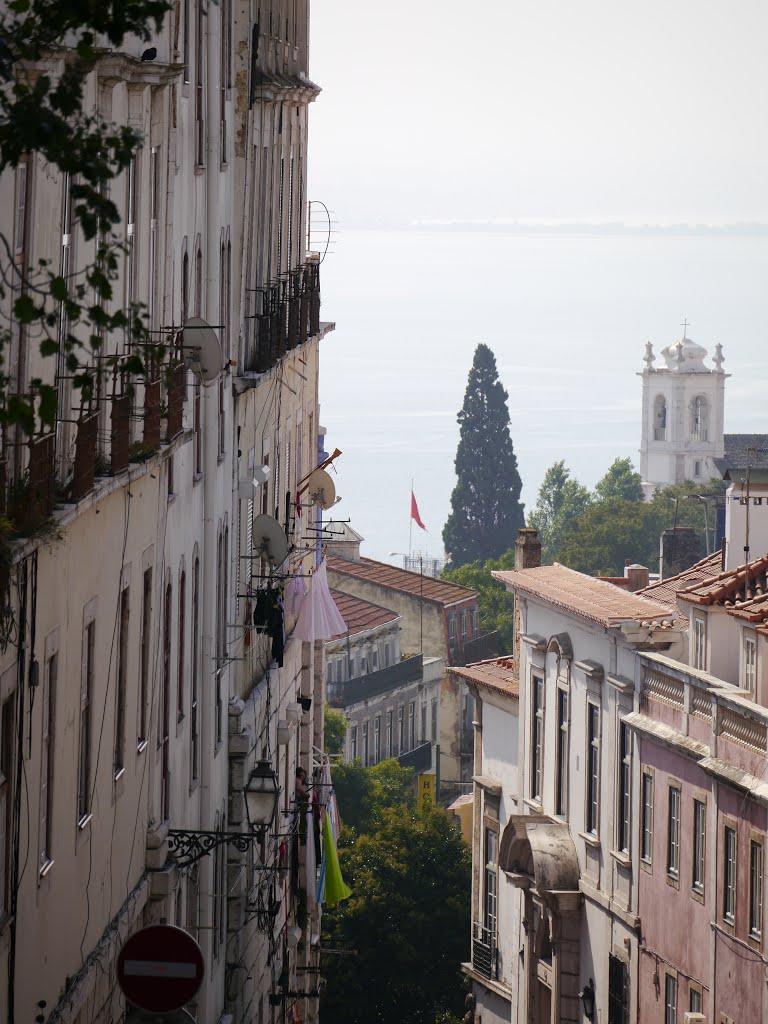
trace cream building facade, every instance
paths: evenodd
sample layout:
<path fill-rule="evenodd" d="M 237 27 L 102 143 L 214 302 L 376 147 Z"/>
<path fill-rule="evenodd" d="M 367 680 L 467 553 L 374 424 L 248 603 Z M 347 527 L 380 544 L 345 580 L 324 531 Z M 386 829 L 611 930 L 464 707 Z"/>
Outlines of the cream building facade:
<path fill-rule="evenodd" d="M 320 919 L 309 881 L 314 855 L 297 825 L 305 810 L 294 794 L 296 767 L 319 768 L 323 709 L 323 643 L 295 629 L 301 602 L 286 608 L 280 645 L 251 625 L 258 590 L 277 582 L 251 526 L 260 512 L 276 516 L 292 548 L 277 577 L 290 572 L 308 585 L 319 555 L 297 492 L 320 458 L 317 387 L 321 338 L 333 325 L 320 323 L 319 258 L 306 252 L 307 109 L 319 91 L 307 74 L 308 2 L 187 2 L 173 6 L 147 60 L 147 44 L 129 38 L 121 52 L 104 52 L 87 80 L 86 108 L 140 131 L 144 145 L 110 192 L 122 213 L 126 246 L 114 302 L 145 302 L 151 329 L 187 345 L 193 337 L 180 327 L 194 315 L 214 326 L 222 357 L 210 374 L 179 348 L 180 366 L 154 368 L 130 394 L 110 378 L 85 408 L 55 358 L 42 359 L 21 325 L 12 325 L 11 386 L 23 394 L 35 376 L 55 384 L 60 398 L 56 430 L 3 439 L 4 513 L 14 525 L 2 578 L 3 631 L 0 660 L 0 1011 L 8 1021 L 41 1012 L 46 1022 L 119 1020 L 126 1010 L 114 971 L 124 939 L 145 925 L 165 921 L 193 933 L 204 953 L 205 981 L 189 1009 L 198 1020 L 270 1021 L 288 1011 L 302 1020 L 316 1020 Z M 17 241 L 20 266 L 45 256 L 70 273 L 94 258 L 72 215 L 72 182 L 32 153 L 22 166 L 0 176 L 0 231 Z M 263 842 L 220 842 L 223 833 L 248 833 L 242 789 L 258 758 L 271 761 L 281 791 L 273 826 Z M 104 351 L 121 352 L 130 339 L 108 336 Z M 211 851 L 197 858 L 206 833 L 213 834 Z M 59 74 L 63 55 L 48 62 L 47 71 Z"/>

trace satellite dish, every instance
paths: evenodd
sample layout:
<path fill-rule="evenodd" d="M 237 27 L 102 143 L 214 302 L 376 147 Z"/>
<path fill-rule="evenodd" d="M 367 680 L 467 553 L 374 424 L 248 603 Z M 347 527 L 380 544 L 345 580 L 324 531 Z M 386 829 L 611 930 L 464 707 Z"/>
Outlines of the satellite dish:
<path fill-rule="evenodd" d="M 202 377 L 203 383 L 209 383 L 215 380 L 224 368 L 224 362 L 220 342 L 214 329 L 203 319 L 199 317 L 189 317 L 182 326 L 182 347 L 187 367 Z"/>
<path fill-rule="evenodd" d="M 323 510 L 328 509 L 335 503 L 336 493 L 334 482 L 331 477 L 325 470 L 318 468 L 311 473 L 306 482 L 306 487 L 308 495 L 308 501 L 312 504 L 319 505 Z"/>
<path fill-rule="evenodd" d="M 289 551 L 289 545 L 284 532 L 277 520 L 268 514 L 260 514 L 253 520 L 253 542 L 256 550 L 266 558 L 273 567 L 279 566 L 287 558 Z"/>

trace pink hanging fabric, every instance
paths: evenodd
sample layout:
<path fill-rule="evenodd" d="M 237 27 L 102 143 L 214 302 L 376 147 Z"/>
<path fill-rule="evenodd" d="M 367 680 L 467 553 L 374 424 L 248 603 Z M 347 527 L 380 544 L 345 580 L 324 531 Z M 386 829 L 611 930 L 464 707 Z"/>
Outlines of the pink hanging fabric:
<path fill-rule="evenodd" d="M 284 608 L 287 615 L 292 615 L 297 614 L 307 591 L 303 578 L 298 575 L 294 575 L 286 586 L 284 601 Z"/>
<path fill-rule="evenodd" d="M 311 578 L 307 596 L 302 602 L 297 622 L 293 634 L 294 638 L 305 641 L 326 640 L 345 634 L 347 627 L 333 599 L 328 586 L 325 560 L 323 560 Z"/>

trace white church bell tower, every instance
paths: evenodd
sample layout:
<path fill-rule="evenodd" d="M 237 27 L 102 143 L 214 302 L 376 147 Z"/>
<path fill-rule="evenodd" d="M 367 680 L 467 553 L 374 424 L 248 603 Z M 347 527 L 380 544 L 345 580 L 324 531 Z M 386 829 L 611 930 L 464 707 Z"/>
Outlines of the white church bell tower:
<path fill-rule="evenodd" d="M 724 386 L 727 375 L 723 370 L 722 345 L 716 344 L 713 369 L 705 365 L 707 350 L 687 337 L 685 322 L 683 337 L 662 349 L 663 366 L 656 367 L 651 342 L 646 343 L 645 368 L 640 375 L 642 379 L 642 439 L 640 453 L 640 471 L 646 498 L 651 498 L 656 488 L 688 480 L 704 482 L 713 476 L 719 476 L 713 460 L 724 456 Z"/>

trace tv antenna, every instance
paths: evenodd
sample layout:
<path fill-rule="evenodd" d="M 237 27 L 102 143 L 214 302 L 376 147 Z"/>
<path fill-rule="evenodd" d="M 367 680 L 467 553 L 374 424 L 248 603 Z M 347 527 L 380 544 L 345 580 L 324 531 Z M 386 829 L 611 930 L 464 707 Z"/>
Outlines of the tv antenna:
<path fill-rule="evenodd" d="M 268 514 L 260 514 L 253 520 L 253 534 L 254 546 L 258 553 L 268 561 L 274 569 L 283 563 L 289 554 L 289 543 L 282 528 L 277 520 Z"/>
<path fill-rule="evenodd" d="M 224 359 L 219 339 L 213 327 L 200 317 L 190 317 L 182 324 L 182 349 L 184 353 L 184 359 L 188 368 L 200 376 L 203 384 L 208 384 L 216 380 L 224 368 Z"/>

